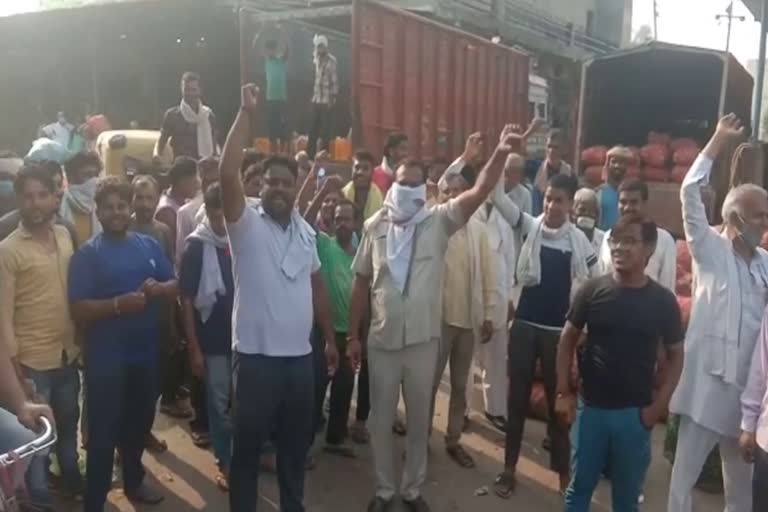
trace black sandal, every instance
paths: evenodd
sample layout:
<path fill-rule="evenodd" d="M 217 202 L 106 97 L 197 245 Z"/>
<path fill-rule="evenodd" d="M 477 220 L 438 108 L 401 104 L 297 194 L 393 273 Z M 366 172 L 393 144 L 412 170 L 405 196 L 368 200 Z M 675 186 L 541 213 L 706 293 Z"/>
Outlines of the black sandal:
<path fill-rule="evenodd" d="M 514 473 L 504 472 L 497 476 L 493 486 L 495 494 L 499 497 L 507 500 L 511 498 L 516 486 L 516 479 Z"/>

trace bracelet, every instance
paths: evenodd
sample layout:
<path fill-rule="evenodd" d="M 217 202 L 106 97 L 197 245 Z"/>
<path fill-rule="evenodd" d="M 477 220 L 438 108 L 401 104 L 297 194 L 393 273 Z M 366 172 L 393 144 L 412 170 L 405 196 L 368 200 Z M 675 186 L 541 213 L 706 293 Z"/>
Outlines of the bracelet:
<path fill-rule="evenodd" d="M 119 301 L 118 297 L 114 297 L 113 300 L 113 311 L 116 316 L 120 316 L 121 314 L 120 308 L 119 305 Z"/>

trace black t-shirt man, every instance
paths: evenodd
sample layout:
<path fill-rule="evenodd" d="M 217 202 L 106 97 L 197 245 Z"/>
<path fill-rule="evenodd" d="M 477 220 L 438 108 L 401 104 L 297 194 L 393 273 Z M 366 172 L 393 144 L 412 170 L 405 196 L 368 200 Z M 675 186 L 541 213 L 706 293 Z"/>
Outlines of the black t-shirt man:
<path fill-rule="evenodd" d="M 651 279 L 641 288 L 624 287 L 617 284 L 612 275 L 606 275 L 589 281 L 576 293 L 567 318 L 578 330 L 587 327 L 587 340 L 579 356 L 579 370 L 582 384 L 581 397 L 587 405 L 600 408 L 613 409 L 637 407 L 642 408 L 651 404 L 658 345 L 660 341 L 667 346 L 679 343 L 684 337 L 680 310 L 675 297 L 670 291 Z"/>

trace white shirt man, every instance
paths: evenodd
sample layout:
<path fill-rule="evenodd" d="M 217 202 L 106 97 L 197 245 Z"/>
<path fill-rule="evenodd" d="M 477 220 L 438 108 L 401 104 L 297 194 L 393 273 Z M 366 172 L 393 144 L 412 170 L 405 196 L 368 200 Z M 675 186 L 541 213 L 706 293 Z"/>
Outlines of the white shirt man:
<path fill-rule="evenodd" d="M 676 285 L 676 263 L 677 249 L 674 239 L 666 230 L 657 227 L 657 241 L 656 248 L 647 265 L 645 271 L 646 275 L 674 293 Z M 627 180 L 618 187 L 620 215 L 647 215 L 646 209 L 649 193 L 646 183 L 636 180 Z M 609 229 L 603 238 L 599 256 L 602 273 L 611 273 L 613 269 L 611 258 L 611 253 L 608 242 L 611 233 Z"/>
<path fill-rule="evenodd" d="M 493 333 L 489 342 L 476 345 L 476 362 L 481 371 L 483 395 L 483 409 L 488 419 L 498 426 L 503 426 L 506 417 L 507 397 L 507 369 L 508 305 L 512 299 L 514 283 L 515 249 L 513 230 L 489 201 L 476 211 L 475 218 L 487 227 L 487 232 L 494 268 L 496 304 L 491 315 L 493 329 Z M 467 164 L 464 155 L 452 163 L 440 179 L 439 186 L 441 190 L 445 190 L 451 177 L 460 174 Z M 467 393 L 467 402 L 472 408 L 474 400 L 474 372 L 470 371 Z"/>
<path fill-rule="evenodd" d="M 668 512 L 690 512 L 692 508 L 691 494 L 706 459 L 716 443 L 723 462 L 726 508 L 729 512 L 752 512 L 751 488 L 752 468 L 742 460 L 738 445 L 741 418 L 740 397 L 746 384 L 751 360 L 768 294 L 768 254 L 757 246 L 766 227 L 768 212 L 768 197 L 763 189 L 752 185 L 743 185 L 730 191 L 723 204 L 723 220 L 725 228 L 721 234 L 709 226 L 700 190 L 708 183 L 713 162 L 722 147 L 741 132 L 736 116 L 730 115 L 720 121 L 714 136 L 690 169 L 680 189 L 685 233 L 691 251 L 696 286 L 685 344 L 685 360 L 681 378 L 670 403 L 670 411 L 681 416 L 678 441 L 669 494 Z"/>

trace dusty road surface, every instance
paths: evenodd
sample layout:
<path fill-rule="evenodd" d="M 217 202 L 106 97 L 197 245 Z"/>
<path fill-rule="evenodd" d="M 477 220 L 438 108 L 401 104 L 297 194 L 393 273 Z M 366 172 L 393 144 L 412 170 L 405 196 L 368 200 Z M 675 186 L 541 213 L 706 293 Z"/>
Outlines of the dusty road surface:
<path fill-rule="evenodd" d="M 523 454 L 519 466 L 519 484 L 515 494 L 508 502 L 497 498 L 490 487 L 503 461 L 503 435 L 492 428 L 481 415 L 475 414 L 469 431 L 463 438 L 464 444 L 474 456 L 478 467 L 472 470 L 461 469 L 445 454 L 442 436 L 445 428 L 448 387 L 445 380 L 438 399 L 435 427 L 430 444 L 430 462 L 425 494 L 434 512 L 474 511 L 497 512 L 559 512 L 564 508 L 556 491 L 557 479 L 548 469 L 548 454 L 540 449 L 546 428 L 544 424 L 530 419 L 526 426 Z M 112 490 L 108 512 L 154 511 L 160 512 L 203 511 L 224 512 L 228 511 L 227 498 L 214 484 L 215 465 L 211 453 L 194 447 L 184 426 L 158 414 L 155 432 L 169 443 L 169 451 L 158 456 L 147 454 L 144 459 L 151 476 L 165 492 L 166 500 L 157 507 L 131 506 L 119 489 Z M 322 435 L 314 448 L 318 467 L 307 476 L 306 503 L 308 512 L 364 512 L 372 493 L 372 471 L 369 447 L 359 447 L 357 460 L 341 459 L 322 452 Z M 665 511 L 671 467 L 662 456 L 663 428 L 657 428 L 654 437 L 653 463 L 649 473 L 646 489 L 646 502 L 640 510 L 659 512 Z M 276 479 L 274 475 L 265 475 L 260 480 L 259 512 L 275 512 L 279 510 Z M 723 510 L 723 497 L 697 493 L 694 508 L 698 512 L 719 512 Z M 592 510 L 596 512 L 610 512 L 610 487 L 603 481 L 594 499 Z M 400 460 L 403 447 L 403 441 L 398 439 L 396 460 Z M 489 494 L 478 497 L 483 486 L 490 490 Z"/>

